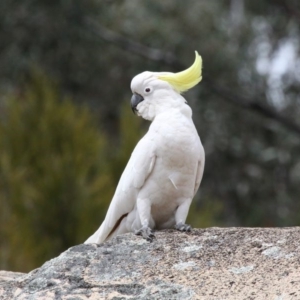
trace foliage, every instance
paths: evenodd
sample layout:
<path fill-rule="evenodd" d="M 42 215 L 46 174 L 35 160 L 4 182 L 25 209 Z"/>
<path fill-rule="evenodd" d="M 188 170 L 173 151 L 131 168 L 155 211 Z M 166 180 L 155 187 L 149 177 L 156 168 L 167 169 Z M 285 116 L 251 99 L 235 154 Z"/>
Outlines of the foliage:
<path fill-rule="evenodd" d="M 22 270 L 30 269 L 59 253 L 72 245 L 82 242 L 93 232 L 103 216 L 108 200 L 113 190 L 111 178 L 108 171 L 107 152 L 107 145 L 104 135 L 100 133 L 93 118 L 87 108 L 75 106 L 69 99 L 65 99 L 41 76 L 35 76 L 33 84 L 21 95 L 8 98 L 5 112 L 0 125 L 0 143 L 1 147 L 0 164 L 1 244 L 1 251 L 6 257 L 2 258 L 2 264 L 5 259 L 10 268 Z"/>

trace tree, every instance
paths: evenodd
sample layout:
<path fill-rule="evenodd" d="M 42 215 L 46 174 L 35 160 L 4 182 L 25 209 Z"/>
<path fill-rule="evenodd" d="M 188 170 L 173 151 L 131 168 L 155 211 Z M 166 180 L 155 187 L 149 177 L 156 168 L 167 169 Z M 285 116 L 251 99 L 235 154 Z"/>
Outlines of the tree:
<path fill-rule="evenodd" d="M 62 97 L 57 91 L 44 77 L 39 75 L 34 77 L 33 83 L 21 95 L 8 98 L 5 113 L 0 124 L 0 143 L 1 147 L 0 162 L 0 192 L 1 214 L 0 222 L 1 251 L 2 255 L 1 262 L 2 268 L 8 267 L 20 270 L 29 270 L 37 266 L 46 260 L 58 254 L 74 244 L 81 243 L 90 235 L 103 217 L 107 203 L 113 192 L 112 179 L 110 175 L 106 140 L 104 135 L 100 132 L 93 117 L 87 108 L 75 106 L 70 100 Z"/>

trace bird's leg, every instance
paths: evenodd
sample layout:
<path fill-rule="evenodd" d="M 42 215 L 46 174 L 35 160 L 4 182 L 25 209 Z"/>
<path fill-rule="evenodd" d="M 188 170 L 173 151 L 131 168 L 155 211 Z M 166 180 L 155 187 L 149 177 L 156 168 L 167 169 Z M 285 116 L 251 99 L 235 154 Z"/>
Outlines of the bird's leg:
<path fill-rule="evenodd" d="M 179 231 L 188 232 L 192 231 L 191 230 L 191 226 L 187 224 L 181 223 L 179 223 L 175 225 L 175 229 Z"/>
<path fill-rule="evenodd" d="M 176 213 L 175 214 L 175 223 L 176 221 L 175 229 L 181 231 L 190 232 L 191 230 L 191 226 L 186 224 L 185 223 L 188 213 L 189 209 L 192 199 L 186 199 L 177 209 Z"/>
<path fill-rule="evenodd" d="M 135 231 L 135 235 L 140 235 L 145 239 L 148 241 L 152 242 L 155 237 L 155 236 L 152 230 L 149 226 L 149 221 L 151 217 L 151 207 L 149 199 L 142 199 L 138 198 L 137 201 L 137 212 L 140 218 L 140 219 L 142 226 L 139 230 Z"/>
<path fill-rule="evenodd" d="M 151 228 L 147 226 L 142 226 L 142 228 L 139 228 L 141 229 L 135 231 L 136 236 L 137 235 L 140 235 L 145 239 L 150 242 L 152 242 L 155 237 L 155 236 Z"/>

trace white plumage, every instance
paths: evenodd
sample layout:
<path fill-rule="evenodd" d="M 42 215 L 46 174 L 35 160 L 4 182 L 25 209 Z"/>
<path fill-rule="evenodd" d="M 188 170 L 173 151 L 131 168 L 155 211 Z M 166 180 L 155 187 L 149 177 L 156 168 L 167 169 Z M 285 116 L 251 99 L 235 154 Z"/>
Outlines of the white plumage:
<path fill-rule="evenodd" d="M 178 91 L 178 81 L 176 88 L 166 74 L 172 74 L 172 79 L 177 74 L 170 73 L 160 73 L 144 72 L 133 78 L 131 85 L 133 96 L 131 102 L 133 110 L 140 116 L 152 122 L 147 133 L 139 142 L 134 150 L 122 175 L 104 221 L 100 227 L 85 243 L 101 243 L 116 235 L 128 232 L 134 232 L 149 240 L 154 236 L 152 230 L 160 229 L 173 228 L 184 231 L 189 231 L 190 227 L 185 222 L 191 202 L 199 187 L 203 174 L 205 157 L 202 145 L 192 119 L 192 111 L 185 100 Z M 197 76 L 201 79 L 201 65 L 199 66 L 199 57 L 196 52 L 196 57 L 200 71 Z M 192 77 L 188 73 L 186 77 Z M 186 78 L 188 82 L 192 78 Z"/>

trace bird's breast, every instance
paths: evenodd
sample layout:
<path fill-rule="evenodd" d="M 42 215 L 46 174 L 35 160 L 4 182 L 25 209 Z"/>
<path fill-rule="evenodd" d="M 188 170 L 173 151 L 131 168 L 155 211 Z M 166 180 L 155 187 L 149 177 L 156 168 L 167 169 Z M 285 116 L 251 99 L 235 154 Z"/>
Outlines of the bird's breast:
<path fill-rule="evenodd" d="M 189 165 L 193 163 L 198 160 L 200 155 L 202 146 L 198 134 L 192 121 L 183 117 L 173 120 L 171 120 L 159 128 L 156 128 L 156 145 L 157 157 L 161 157 L 165 164 L 175 167 L 182 167 L 187 164 Z"/>
<path fill-rule="evenodd" d="M 192 121 L 185 118 L 177 118 L 170 119 L 166 122 L 154 124 L 151 129 L 152 131 L 153 142 L 155 145 L 156 162 L 151 175 L 147 181 L 144 189 L 149 193 L 154 202 L 159 202 L 168 201 L 180 198 L 192 197 L 194 191 L 196 174 L 202 146 L 199 137 Z"/>

